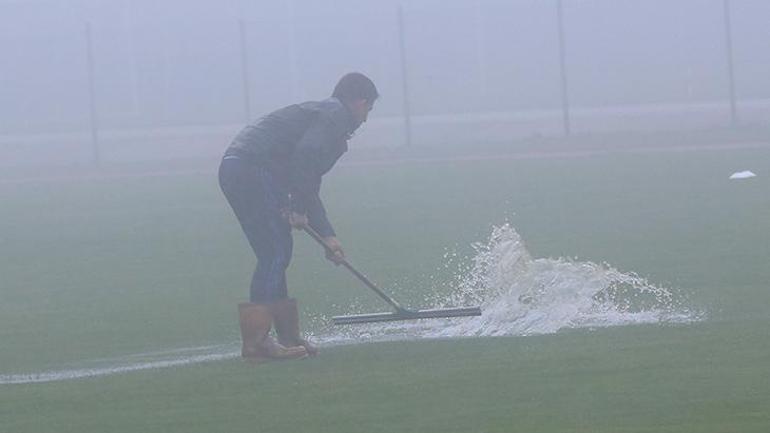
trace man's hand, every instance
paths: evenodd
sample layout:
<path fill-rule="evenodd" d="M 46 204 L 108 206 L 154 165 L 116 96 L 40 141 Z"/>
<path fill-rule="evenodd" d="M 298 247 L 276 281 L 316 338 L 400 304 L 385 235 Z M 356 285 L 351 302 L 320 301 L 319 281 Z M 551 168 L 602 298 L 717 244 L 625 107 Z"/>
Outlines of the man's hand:
<path fill-rule="evenodd" d="M 301 230 L 308 225 L 308 220 L 306 215 L 293 212 L 288 212 L 288 221 L 291 226 L 295 229 Z"/>
<path fill-rule="evenodd" d="M 345 255 L 342 249 L 341 244 L 334 236 L 323 238 L 328 248 L 326 250 L 326 258 L 331 261 L 337 265 L 342 264 L 345 260 Z"/>

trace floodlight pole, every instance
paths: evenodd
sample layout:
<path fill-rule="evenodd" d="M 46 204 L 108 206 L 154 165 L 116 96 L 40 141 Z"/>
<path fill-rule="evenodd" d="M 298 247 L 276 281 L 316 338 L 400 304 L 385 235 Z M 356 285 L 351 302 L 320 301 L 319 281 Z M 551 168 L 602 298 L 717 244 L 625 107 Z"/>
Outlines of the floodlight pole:
<path fill-rule="evenodd" d="M 484 18 L 484 13 L 483 0 L 476 0 L 475 5 L 475 28 L 476 50 L 476 58 L 479 89 L 485 104 L 488 92 L 487 85 L 487 55 L 485 47 L 486 37 Z"/>
<path fill-rule="evenodd" d="M 98 135 L 98 123 L 96 107 L 94 65 L 92 41 L 91 23 L 86 21 L 85 26 L 87 65 L 88 88 L 89 98 L 89 108 L 92 149 L 92 162 L 94 166 L 100 166 L 100 153 Z"/>
<path fill-rule="evenodd" d="M 244 115 L 247 122 L 251 120 L 250 93 L 251 86 L 250 85 L 249 75 L 248 54 L 246 28 L 245 22 L 242 20 L 238 20 L 239 28 L 239 36 L 241 60 L 242 81 L 243 89 L 243 93 Z"/>
<path fill-rule="evenodd" d="M 731 19 L 730 8 L 730 0 L 723 0 L 724 14 L 723 12 L 725 32 L 726 50 L 728 69 L 729 89 L 731 121 L 731 124 L 734 128 L 737 124 L 737 115 L 735 91 L 735 86 L 732 37 Z"/>
<path fill-rule="evenodd" d="M 135 44 L 134 40 L 135 36 L 134 15 L 133 0 L 123 0 L 123 20 L 124 30 L 127 36 L 128 66 L 129 76 L 131 87 L 131 108 L 132 114 L 137 114 L 139 103 L 137 76 L 136 53 Z"/>
<path fill-rule="evenodd" d="M 296 37 L 296 7 L 295 0 L 289 0 L 287 3 L 287 27 L 288 47 L 291 87 L 291 95 L 293 100 L 298 101 L 304 97 L 303 95 L 304 91 L 300 84 L 300 73 L 298 65 L 298 61 Z"/>
<path fill-rule="evenodd" d="M 571 132 L 567 78 L 565 52 L 565 35 L 563 21 L 563 7 L 562 0 L 557 0 L 557 20 L 558 32 L 559 54 L 561 81 L 562 109 L 563 124 L 565 136 L 569 136 Z"/>
<path fill-rule="evenodd" d="M 402 76 L 403 106 L 403 110 L 405 134 L 406 146 L 411 148 L 412 144 L 412 138 L 411 115 L 408 85 L 408 73 L 405 36 L 405 29 L 403 13 L 403 9 L 400 4 L 398 7 L 398 25 L 399 31 L 400 53 Z"/>

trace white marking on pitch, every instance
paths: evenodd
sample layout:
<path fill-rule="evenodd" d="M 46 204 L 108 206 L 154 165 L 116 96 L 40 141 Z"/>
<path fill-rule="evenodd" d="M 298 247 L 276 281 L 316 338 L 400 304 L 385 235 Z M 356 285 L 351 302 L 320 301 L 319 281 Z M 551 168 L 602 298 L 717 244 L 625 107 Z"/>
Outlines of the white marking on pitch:
<path fill-rule="evenodd" d="M 0 385 L 42 383 L 87 378 L 111 375 L 136 371 L 175 367 L 231 359 L 239 357 L 239 352 L 227 351 L 229 352 L 202 354 L 155 361 L 140 362 L 116 366 L 50 371 L 37 373 L 0 375 Z"/>

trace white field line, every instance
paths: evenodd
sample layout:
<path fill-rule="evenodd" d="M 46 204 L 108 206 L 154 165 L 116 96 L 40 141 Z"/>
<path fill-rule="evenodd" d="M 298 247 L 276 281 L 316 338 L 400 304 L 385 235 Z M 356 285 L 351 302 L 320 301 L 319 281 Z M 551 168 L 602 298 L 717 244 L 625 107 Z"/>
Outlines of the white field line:
<path fill-rule="evenodd" d="M 43 383 L 108 376 L 117 374 L 182 366 L 236 359 L 240 357 L 240 344 L 231 344 L 229 345 L 203 346 L 134 354 L 127 355 L 117 358 L 83 360 L 82 363 L 95 363 L 106 364 L 100 367 L 63 369 L 39 372 L 16 374 L 0 374 L 0 385 L 29 384 Z M 323 348 L 351 344 L 358 344 L 359 342 L 346 339 L 338 340 L 319 341 L 317 345 Z M 131 361 L 137 358 L 165 358 L 149 361 Z"/>
<path fill-rule="evenodd" d="M 94 368 L 73 369 L 65 370 L 55 370 L 36 373 L 20 374 L 0 374 L 0 385 L 42 383 L 96 377 L 138 371 L 183 366 L 232 359 L 239 357 L 241 353 L 229 351 L 227 352 L 215 352 L 204 354 L 183 356 L 162 360 L 140 362 Z M 132 355 L 125 358 L 137 357 L 142 355 Z M 198 350 L 194 348 L 181 351 Z"/>
<path fill-rule="evenodd" d="M 631 154 L 639 154 L 685 152 L 717 150 L 742 150 L 770 148 L 770 143 L 764 142 L 751 142 L 747 143 L 704 145 L 659 146 L 612 149 L 589 149 L 566 151 L 527 152 L 480 155 L 468 155 L 444 157 L 417 157 L 380 159 L 349 161 L 341 161 L 339 166 L 348 167 L 357 167 L 454 162 L 465 162 L 503 160 L 558 159 L 573 158 L 580 158 L 618 153 Z M 95 172 L 49 176 L 44 175 L 16 178 L 0 179 L 0 185 L 7 185 L 31 183 L 134 178 L 159 177 L 211 174 L 215 172 L 216 168 L 198 168 L 196 169 L 171 169 L 152 171 L 144 171 L 125 173 L 115 173 Z"/>

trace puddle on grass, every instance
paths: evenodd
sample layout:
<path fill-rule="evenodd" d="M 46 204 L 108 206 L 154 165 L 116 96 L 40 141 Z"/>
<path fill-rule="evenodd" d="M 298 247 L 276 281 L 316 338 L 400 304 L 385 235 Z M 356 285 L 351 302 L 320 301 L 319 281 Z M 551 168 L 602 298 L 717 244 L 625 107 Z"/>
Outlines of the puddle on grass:
<path fill-rule="evenodd" d="M 483 315 L 475 317 L 350 325 L 332 328 L 316 336 L 316 340 L 324 344 L 343 344 L 366 341 L 381 341 L 426 338 L 447 338 L 489 336 L 518 336 L 552 333 L 565 329 L 618 326 L 634 324 L 667 323 L 683 323 L 699 320 L 702 314 L 688 307 L 686 295 L 682 292 L 657 286 L 632 273 L 622 272 L 609 265 L 568 259 L 532 258 L 520 236 L 512 226 L 507 224 L 494 228 L 487 242 L 474 245 L 476 254 L 469 269 L 460 272 L 458 289 L 449 296 L 433 295 L 424 301 L 425 308 L 480 305 Z"/>

